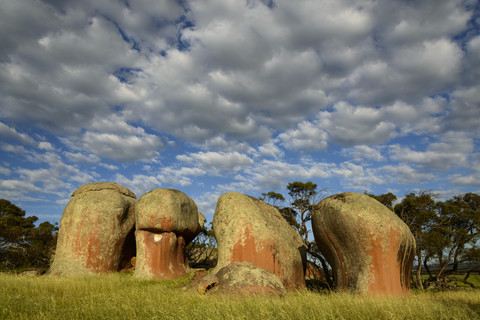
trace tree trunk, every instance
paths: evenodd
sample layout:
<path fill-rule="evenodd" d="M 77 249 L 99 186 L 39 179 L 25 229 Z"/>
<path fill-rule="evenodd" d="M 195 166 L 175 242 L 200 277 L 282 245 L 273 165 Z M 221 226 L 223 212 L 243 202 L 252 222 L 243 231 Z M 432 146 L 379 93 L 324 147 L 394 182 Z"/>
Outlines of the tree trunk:
<path fill-rule="evenodd" d="M 422 258 L 420 253 L 417 254 L 417 259 L 418 263 L 416 272 L 415 276 L 415 280 L 414 282 L 416 287 L 421 290 L 425 290 L 424 289 L 421 277 L 422 265 Z"/>
<path fill-rule="evenodd" d="M 325 276 L 327 282 L 329 287 L 332 288 L 333 288 L 334 284 L 332 279 L 328 270 L 328 267 L 325 260 L 322 256 L 315 252 L 310 251 L 309 253 L 316 258 L 320 260 Z"/>

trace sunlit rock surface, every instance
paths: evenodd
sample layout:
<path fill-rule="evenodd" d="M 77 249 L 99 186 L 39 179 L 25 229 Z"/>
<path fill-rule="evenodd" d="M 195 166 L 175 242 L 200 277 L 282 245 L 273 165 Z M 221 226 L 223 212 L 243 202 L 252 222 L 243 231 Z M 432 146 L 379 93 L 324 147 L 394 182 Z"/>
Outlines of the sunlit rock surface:
<path fill-rule="evenodd" d="M 233 262 L 249 262 L 258 267 L 268 270 L 277 276 L 288 291 L 305 288 L 304 272 L 305 268 L 305 249 L 301 238 L 295 230 L 290 226 L 276 209 L 260 200 L 239 193 L 231 192 L 221 196 L 218 200 L 213 222 L 213 228 L 218 246 L 218 262 L 214 272 L 215 273 Z"/>
<path fill-rule="evenodd" d="M 159 188 L 151 191 L 142 196 L 136 203 L 136 233 L 135 231 L 137 254 L 135 272 L 135 276 L 151 278 L 178 278 L 183 276 L 189 271 L 188 264 L 185 254 L 185 247 L 200 231 L 206 218 L 199 212 L 194 201 L 182 192 L 177 190 Z"/>
<path fill-rule="evenodd" d="M 393 212 L 376 200 L 366 195 L 348 192 L 331 196 L 321 201 L 313 212 L 312 221 L 312 226 L 316 242 L 321 251 L 333 268 L 337 288 L 363 294 L 405 295 L 409 293 L 410 285 L 410 275 L 414 257 L 415 245 L 415 240 L 407 225 Z"/>
<path fill-rule="evenodd" d="M 134 206 L 136 199 L 134 193 L 119 184 L 104 182 L 85 184 L 77 189 L 65 209 L 61 219 L 55 256 L 49 273 L 55 275 L 73 275 L 112 272 L 118 271 L 126 265 L 135 254 L 134 223 L 135 223 Z"/>

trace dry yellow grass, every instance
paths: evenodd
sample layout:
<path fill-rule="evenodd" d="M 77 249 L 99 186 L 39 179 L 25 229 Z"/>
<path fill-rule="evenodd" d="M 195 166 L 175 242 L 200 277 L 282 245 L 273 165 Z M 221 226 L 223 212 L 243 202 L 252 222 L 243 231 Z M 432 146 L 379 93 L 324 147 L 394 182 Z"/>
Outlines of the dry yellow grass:
<path fill-rule="evenodd" d="M 215 295 L 201 295 L 181 287 L 189 282 L 188 278 L 172 281 L 153 281 L 137 280 L 128 275 L 113 274 L 109 275 L 74 278 L 37 277 L 33 278 L 2 274 L 0 278 L 0 318 L 5 319 L 263 319 L 438 319 L 480 319 L 480 291 L 468 290 L 451 292 L 417 293 L 405 298 L 371 297 L 364 297 L 338 293 L 326 294 L 310 292 L 291 293 L 284 297 L 257 296 L 253 297 L 238 297 Z"/>

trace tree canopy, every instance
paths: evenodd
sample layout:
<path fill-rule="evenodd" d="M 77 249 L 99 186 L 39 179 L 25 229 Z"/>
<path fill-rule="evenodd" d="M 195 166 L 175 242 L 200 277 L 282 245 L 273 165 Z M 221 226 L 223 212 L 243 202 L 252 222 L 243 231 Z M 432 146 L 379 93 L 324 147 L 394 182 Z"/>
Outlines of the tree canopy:
<path fill-rule="evenodd" d="M 8 200 L 0 199 L 0 269 L 8 270 L 23 267 L 30 267 L 47 268 L 49 264 L 51 255 L 56 243 L 56 235 L 57 227 L 48 222 L 43 222 L 36 226 L 35 223 L 39 219 L 35 216 L 26 216 L 26 212 Z"/>

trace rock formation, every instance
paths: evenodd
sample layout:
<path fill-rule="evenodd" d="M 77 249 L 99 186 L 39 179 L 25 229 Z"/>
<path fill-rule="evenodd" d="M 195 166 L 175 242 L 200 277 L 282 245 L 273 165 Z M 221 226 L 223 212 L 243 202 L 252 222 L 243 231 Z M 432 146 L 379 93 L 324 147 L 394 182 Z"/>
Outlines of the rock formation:
<path fill-rule="evenodd" d="M 286 291 L 280 279 L 273 273 L 248 262 L 234 262 L 222 268 L 213 276 L 211 275 L 204 278 L 200 283 L 198 289 L 199 293 L 206 293 L 211 291 L 216 292 L 242 294 L 271 294 L 282 295 L 286 293 Z"/>
<path fill-rule="evenodd" d="M 115 183 L 100 182 L 83 185 L 72 194 L 72 198 L 66 207 L 61 219 L 55 256 L 49 274 L 58 275 L 68 275 L 113 272 L 121 270 L 135 254 L 134 223 L 135 223 L 134 206 L 136 199 L 135 195 L 128 189 Z"/>
<path fill-rule="evenodd" d="M 223 268 L 234 262 L 249 262 L 258 267 L 268 270 L 277 276 L 288 291 L 305 288 L 304 272 L 305 268 L 305 248 L 301 239 L 297 232 L 290 226 L 276 209 L 260 200 L 238 193 L 233 192 L 222 195 L 218 200 L 213 222 L 213 228 L 218 246 L 218 263 L 212 274 L 217 274 Z"/>
<path fill-rule="evenodd" d="M 363 294 L 377 294 L 400 295 L 408 294 L 410 286 L 410 275 L 414 256 L 415 240 L 407 225 L 390 210 L 375 199 L 363 194 L 347 192 L 331 196 L 321 201 L 314 210 L 312 218 L 312 226 L 316 242 L 320 250 L 333 268 L 337 288 Z"/>
<path fill-rule="evenodd" d="M 198 212 L 197 207 L 193 200 L 180 191 L 160 188 L 151 191 L 142 196 L 136 203 L 136 230 L 135 234 L 137 249 L 135 276 L 153 278 L 180 278 L 188 272 L 188 264 L 185 255 L 185 247 L 200 231 L 206 218 Z"/>

